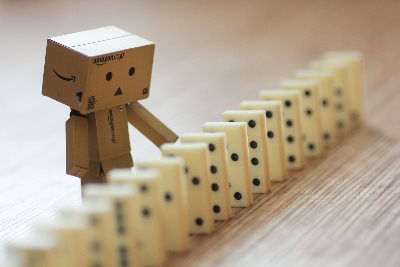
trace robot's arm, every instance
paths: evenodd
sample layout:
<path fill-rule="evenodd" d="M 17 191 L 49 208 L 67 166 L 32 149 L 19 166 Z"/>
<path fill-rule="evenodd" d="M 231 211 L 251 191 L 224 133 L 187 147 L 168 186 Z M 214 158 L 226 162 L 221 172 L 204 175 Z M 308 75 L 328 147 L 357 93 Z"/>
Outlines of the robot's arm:
<path fill-rule="evenodd" d="M 78 177 L 83 177 L 87 172 L 89 168 L 89 162 L 88 139 L 88 122 L 87 118 L 79 116 L 72 111 L 71 116 L 66 123 L 66 170 L 67 174 L 72 175 Z"/>
<path fill-rule="evenodd" d="M 127 108 L 128 114 L 128 121 L 137 129 L 149 139 L 154 144 L 159 147 L 165 143 L 174 143 L 178 138 L 178 136 L 164 124 L 140 104 L 138 102 L 134 102 L 129 104 Z"/>

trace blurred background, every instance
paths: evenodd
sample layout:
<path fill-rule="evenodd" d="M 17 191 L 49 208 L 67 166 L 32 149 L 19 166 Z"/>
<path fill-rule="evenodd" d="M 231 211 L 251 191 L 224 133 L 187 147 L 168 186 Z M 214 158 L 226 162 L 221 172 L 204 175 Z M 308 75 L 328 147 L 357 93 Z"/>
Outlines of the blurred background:
<path fill-rule="evenodd" d="M 63 205 L 79 205 L 81 200 L 79 179 L 65 175 L 65 133 L 64 125 L 69 115 L 69 108 L 41 95 L 41 89 L 46 43 L 46 38 L 109 25 L 114 25 L 152 41 L 156 44 L 151 96 L 142 103 L 177 133 L 199 130 L 202 124 L 208 121 L 221 120 L 221 113 L 227 109 L 236 108 L 239 102 L 245 99 L 255 99 L 260 89 L 275 88 L 281 79 L 292 77 L 295 70 L 306 67 L 309 61 L 318 58 L 325 50 L 342 49 L 358 49 L 366 55 L 366 95 L 368 124 L 373 127 L 384 116 L 393 116 L 389 113 L 376 114 L 371 111 L 378 105 L 392 105 L 397 107 L 400 103 L 398 86 L 391 78 L 399 71 L 400 35 L 400 1 L 236 1 L 72 1 L 45 1 L 0 0 L 0 126 L 0 259 L 4 254 L 4 244 L 10 240 L 26 233 L 34 221 L 52 219 L 57 208 Z M 131 128 L 132 152 L 134 159 L 159 155 L 157 149 Z M 400 136 L 400 127 L 396 115 L 388 125 L 380 125 L 379 129 L 394 137 Z M 391 95 L 389 103 L 381 97 L 381 86 L 386 88 L 385 95 Z M 369 99 L 374 99 L 373 107 Z"/>

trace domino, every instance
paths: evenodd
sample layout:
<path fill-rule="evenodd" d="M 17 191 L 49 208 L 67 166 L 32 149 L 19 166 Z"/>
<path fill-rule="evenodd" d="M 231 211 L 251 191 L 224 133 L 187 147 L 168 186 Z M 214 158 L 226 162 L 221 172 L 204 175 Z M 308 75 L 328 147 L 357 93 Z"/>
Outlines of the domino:
<path fill-rule="evenodd" d="M 83 195 L 85 199 L 95 200 L 99 199 L 109 201 L 112 206 L 113 219 L 115 224 L 114 233 L 116 244 L 115 250 L 117 251 L 118 262 L 116 266 L 125 266 L 130 267 L 142 265 L 138 248 L 137 239 L 138 238 L 140 229 L 135 220 L 135 213 L 138 205 L 137 192 L 132 186 L 115 184 L 88 184 L 83 187 Z"/>
<path fill-rule="evenodd" d="M 271 181 L 284 181 L 288 178 L 286 154 L 284 140 L 283 118 L 282 103 L 279 101 L 243 101 L 240 105 L 240 109 L 245 110 L 263 110 L 265 114 L 268 132 L 266 133 L 268 146 L 268 155 L 270 170 L 270 177 Z"/>
<path fill-rule="evenodd" d="M 262 90 L 259 95 L 261 100 L 277 100 L 282 101 L 284 122 L 284 130 L 285 146 L 287 165 L 288 169 L 292 169 L 295 170 L 303 168 L 305 164 L 304 141 L 303 132 L 302 117 L 301 92 L 297 90 L 285 90 L 282 89 L 278 90 Z"/>
<path fill-rule="evenodd" d="M 319 82 L 315 80 L 302 80 L 285 80 L 280 83 L 280 88 L 284 89 L 297 90 L 301 91 L 302 99 L 302 105 L 303 111 L 301 116 L 302 120 L 304 135 L 304 150 L 305 156 L 309 158 L 318 157 L 322 155 L 324 151 L 324 147 L 322 137 L 322 131 L 321 120 L 322 120 L 320 112 L 320 91 Z"/>
<path fill-rule="evenodd" d="M 89 245 L 87 251 L 89 263 L 89 266 L 118 266 L 118 260 L 116 246 L 116 239 L 113 233 L 115 227 L 115 223 L 113 219 L 112 208 L 111 203 L 105 200 L 96 199 L 98 200 L 85 199 L 82 207 L 71 208 L 63 209 L 60 213 L 60 218 L 84 219 L 89 226 L 88 231 Z"/>
<path fill-rule="evenodd" d="M 248 144 L 247 127 L 246 123 L 242 122 L 208 122 L 203 125 L 203 131 L 208 133 L 213 132 L 221 132 L 226 134 L 228 158 L 228 172 L 230 184 L 231 202 L 233 207 L 248 207 L 253 203 L 253 199 L 251 187 L 250 164 Z"/>
<path fill-rule="evenodd" d="M 15 240 L 7 246 L 13 259 L 12 263 L 15 263 L 15 266 L 34 267 L 67 267 L 64 262 L 64 258 L 62 256 L 60 252 L 60 247 L 58 241 L 53 237 L 48 236 L 44 235 L 38 235 L 38 233 L 35 233 L 21 240 Z"/>
<path fill-rule="evenodd" d="M 165 246 L 166 250 L 170 252 L 182 252 L 186 251 L 190 248 L 189 235 L 188 198 L 186 181 L 186 177 L 184 171 L 184 161 L 180 158 L 169 158 L 165 157 L 160 159 L 143 160 L 139 160 L 135 162 L 137 168 L 150 168 L 155 169 L 159 172 L 162 179 L 160 179 L 161 195 L 161 209 L 162 223 Z"/>
<path fill-rule="evenodd" d="M 350 113 L 348 108 L 349 104 L 349 96 L 347 71 L 346 66 L 344 63 L 332 61 L 322 60 L 311 61 L 310 67 L 314 69 L 325 70 L 333 71 L 332 72 L 334 76 L 334 82 L 335 94 L 334 107 L 336 111 L 336 126 L 338 137 L 343 137 L 350 132 Z"/>
<path fill-rule="evenodd" d="M 323 56 L 324 59 L 330 62 L 340 62 L 346 65 L 348 81 L 348 91 L 349 99 L 348 106 L 350 114 L 351 122 L 351 128 L 353 129 L 365 125 L 365 116 L 363 92 L 363 57 L 361 53 L 356 51 L 329 51 L 331 52 L 326 52 Z"/>
<path fill-rule="evenodd" d="M 138 193 L 138 204 L 135 213 L 136 223 L 141 227 L 137 237 L 138 239 L 140 256 L 143 266 L 160 266 L 164 264 L 166 259 L 166 256 L 161 225 L 161 213 L 160 209 L 161 204 L 160 181 L 160 175 L 158 171 L 149 169 L 140 169 L 134 168 L 133 172 L 129 169 L 114 169 L 107 174 L 107 180 L 112 183 L 123 184 L 129 185 L 136 188 Z"/>
<path fill-rule="evenodd" d="M 212 213 L 211 194 L 210 189 L 211 185 L 211 181 L 209 169 L 210 163 L 207 144 L 202 143 L 190 143 L 185 144 L 164 144 L 161 148 L 162 154 L 165 156 L 175 157 L 175 156 L 183 158 L 185 162 L 185 170 L 187 177 L 188 203 L 189 209 L 189 233 L 194 234 L 206 234 L 211 233 L 214 229 L 214 218 Z"/>
<path fill-rule="evenodd" d="M 314 79 L 320 82 L 321 111 L 323 136 L 324 145 L 327 147 L 335 143 L 337 139 L 336 120 L 336 112 L 334 108 L 335 94 L 334 89 L 333 78 L 333 74 L 331 71 L 317 70 L 308 69 L 306 70 L 301 70 L 296 72 L 295 77 L 301 79 Z"/>
<path fill-rule="evenodd" d="M 88 249 L 90 248 L 89 235 L 89 224 L 82 217 L 78 218 L 65 218 L 57 217 L 55 220 L 48 223 L 44 223 L 38 226 L 38 233 L 49 236 L 58 240 L 60 247 L 60 255 L 63 259 L 63 263 L 67 266 L 78 266 L 89 267 Z"/>
<path fill-rule="evenodd" d="M 226 142 L 226 137 L 224 133 L 186 133 L 179 138 L 182 143 L 207 143 L 210 157 L 210 164 L 209 168 L 211 176 L 211 192 L 212 208 L 214 215 L 214 219 L 219 220 L 229 220 L 232 216 L 232 208 L 229 187 L 228 164 Z"/>
<path fill-rule="evenodd" d="M 271 190 L 270 173 L 269 174 L 270 168 L 268 162 L 267 129 L 265 114 L 265 112 L 260 110 L 228 110 L 223 113 L 223 121 L 232 122 L 238 121 L 247 123 L 247 128 L 248 142 L 250 161 L 250 174 L 252 181 L 252 193 L 266 193 Z"/>

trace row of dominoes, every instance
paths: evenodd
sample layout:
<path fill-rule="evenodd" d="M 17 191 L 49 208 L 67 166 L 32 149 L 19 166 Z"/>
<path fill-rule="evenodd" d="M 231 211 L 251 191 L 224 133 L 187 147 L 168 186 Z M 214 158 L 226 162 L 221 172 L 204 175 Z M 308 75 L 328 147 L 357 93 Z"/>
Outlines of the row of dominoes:
<path fill-rule="evenodd" d="M 88 184 L 83 188 L 84 202 L 82 207 L 62 210 L 56 220 L 46 225 L 39 226 L 33 237 L 14 243 L 10 247 L 21 266 L 40 266 L 44 267 L 71 266 L 160 266 L 166 262 L 167 254 L 187 251 L 190 247 L 190 234 L 208 234 L 214 231 L 215 220 L 229 220 L 232 216 L 232 207 L 250 207 L 253 202 L 253 193 L 268 193 L 271 189 L 271 181 L 283 181 L 287 179 L 289 170 L 302 169 L 306 164 L 307 159 L 321 156 L 324 151 L 350 132 L 364 123 L 362 93 L 362 58 L 358 52 L 328 52 L 320 60 L 313 62 L 308 69 L 298 71 L 293 79 L 282 81 L 278 89 L 261 91 L 260 100 L 241 102 L 239 110 L 228 110 L 223 113 L 223 122 L 208 122 L 203 125 L 203 132 L 182 134 L 178 143 L 164 144 L 161 148 L 163 158 L 136 161 L 134 170 L 114 170 L 107 174 L 107 184 Z"/>

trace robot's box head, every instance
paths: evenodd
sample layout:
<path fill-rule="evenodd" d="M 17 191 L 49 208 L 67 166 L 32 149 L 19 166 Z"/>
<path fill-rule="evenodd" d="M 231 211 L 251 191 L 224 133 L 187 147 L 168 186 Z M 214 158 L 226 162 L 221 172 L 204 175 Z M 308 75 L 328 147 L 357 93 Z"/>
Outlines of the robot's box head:
<path fill-rule="evenodd" d="M 47 44 L 43 81 L 42 94 L 47 96 L 83 113 L 87 113 L 105 109 L 147 98 L 149 93 L 154 52 L 154 43 L 112 26 L 60 36 L 48 39 Z"/>

